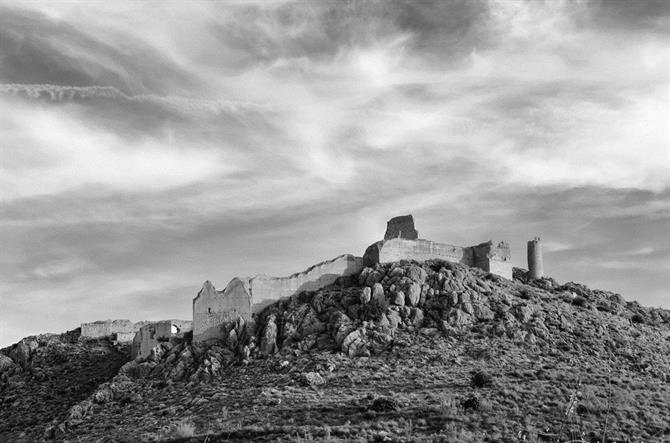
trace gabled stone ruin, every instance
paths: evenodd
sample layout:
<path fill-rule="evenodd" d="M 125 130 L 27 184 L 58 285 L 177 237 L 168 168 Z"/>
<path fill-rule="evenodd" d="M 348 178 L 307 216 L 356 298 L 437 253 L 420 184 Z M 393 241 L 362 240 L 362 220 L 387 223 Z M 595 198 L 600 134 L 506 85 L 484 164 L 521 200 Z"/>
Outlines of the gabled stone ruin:
<path fill-rule="evenodd" d="M 411 215 L 392 218 L 388 223 L 384 239 L 373 244 L 367 248 L 363 258 L 366 266 L 373 266 L 377 263 L 385 263 L 403 260 L 415 260 L 420 262 L 432 259 L 441 259 L 447 261 L 461 263 L 472 267 L 476 267 L 509 279 L 512 279 L 512 269 L 510 249 L 506 242 L 496 242 L 490 241 L 474 246 L 465 247 L 436 242 L 418 238 L 418 232 L 414 226 L 414 221 Z"/>
<path fill-rule="evenodd" d="M 287 277 L 275 277 L 260 275 L 250 278 L 233 278 L 223 291 L 217 291 L 208 280 L 193 301 L 193 341 L 204 342 L 223 338 L 226 334 L 226 326 L 240 318 L 247 322 L 252 320 L 252 314 L 261 310 L 266 306 L 281 299 L 303 291 L 314 291 L 334 283 L 340 277 L 360 273 L 364 266 L 362 258 L 347 254 L 315 265 L 302 272 L 293 274 Z"/>

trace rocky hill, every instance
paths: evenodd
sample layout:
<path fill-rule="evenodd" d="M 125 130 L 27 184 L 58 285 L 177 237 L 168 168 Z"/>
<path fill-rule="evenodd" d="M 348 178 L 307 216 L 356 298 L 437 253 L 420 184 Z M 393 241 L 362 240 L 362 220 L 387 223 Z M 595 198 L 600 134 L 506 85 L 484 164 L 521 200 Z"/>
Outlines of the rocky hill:
<path fill-rule="evenodd" d="M 210 441 L 454 441 L 463 442 L 670 441 L 670 311 L 643 307 L 610 292 L 589 289 L 576 283 L 560 284 L 549 278 L 528 282 L 525 271 L 516 269 L 512 281 L 466 266 L 439 261 L 403 262 L 372 267 L 315 292 L 303 292 L 267 307 L 253 322 L 230 325 L 226 341 L 211 346 L 165 343 L 153 349 L 149 358 L 128 361 L 128 351 L 103 340 L 85 341 L 73 333 L 27 338 L 10 348 L 0 350 L 0 441 Z"/>

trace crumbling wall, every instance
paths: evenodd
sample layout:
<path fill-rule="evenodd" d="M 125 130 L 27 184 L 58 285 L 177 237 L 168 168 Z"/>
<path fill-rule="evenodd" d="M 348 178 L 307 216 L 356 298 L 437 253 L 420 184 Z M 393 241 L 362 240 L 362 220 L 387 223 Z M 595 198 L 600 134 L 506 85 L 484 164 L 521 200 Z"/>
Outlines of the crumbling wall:
<path fill-rule="evenodd" d="M 194 342 L 200 342 L 224 338 L 225 326 L 241 317 L 247 322 L 252 320 L 252 312 L 258 312 L 268 305 L 280 299 L 302 291 L 313 291 L 334 283 L 338 277 L 360 273 L 364 266 L 362 258 L 347 254 L 315 265 L 302 272 L 281 278 L 259 275 L 250 279 L 233 278 L 223 291 L 217 291 L 208 280 L 194 300 L 193 311 L 193 338 Z"/>
<path fill-rule="evenodd" d="M 416 240 L 409 240 L 399 238 L 378 242 L 370 246 L 363 257 L 367 266 L 377 262 L 382 263 L 394 262 L 405 259 L 410 260 L 423 261 L 431 259 L 441 259 L 447 261 L 462 263 L 470 266 L 474 266 L 473 259 L 473 252 L 471 248 L 467 248 L 420 239 Z"/>
<path fill-rule="evenodd" d="M 136 334 L 136 332 L 119 332 L 115 334 L 112 334 L 112 338 L 117 342 L 122 343 L 127 343 L 132 342 Z"/>
<path fill-rule="evenodd" d="M 509 244 L 505 242 L 500 242 L 496 243 L 489 241 L 473 247 L 474 262 L 473 266 L 477 267 L 491 273 L 496 274 L 512 280 L 512 273 L 511 254 Z"/>
<path fill-rule="evenodd" d="M 247 321 L 251 320 L 251 314 L 252 298 L 249 286 L 249 280 L 237 278 L 231 280 L 223 291 L 217 291 L 211 283 L 207 280 L 193 302 L 193 340 L 198 342 L 221 338 L 223 334 L 223 328 L 225 324 L 236 320 L 238 316 Z"/>
<path fill-rule="evenodd" d="M 183 320 L 170 319 L 147 324 L 140 328 L 134 337 L 131 349 L 131 356 L 134 358 L 138 356 L 146 357 L 150 354 L 151 350 L 161 342 L 170 341 L 176 339 L 183 339 L 185 333 L 192 330 L 192 322 Z"/>
<path fill-rule="evenodd" d="M 317 264 L 302 272 L 286 277 L 272 277 L 265 275 L 258 275 L 250 280 L 250 286 L 254 304 L 253 311 L 257 312 L 269 304 L 282 298 L 304 291 L 314 291 L 334 283 L 340 277 L 359 273 L 364 268 L 363 259 L 347 254 Z"/>
<path fill-rule="evenodd" d="M 123 333 L 131 333 L 135 331 L 134 323 L 129 320 L 106 320 L 102 321 L 97 321 L 89 323 L 81 323 L 81 336 L 87 338 L 97 338 L 110 337 L 114 334 Z"/>

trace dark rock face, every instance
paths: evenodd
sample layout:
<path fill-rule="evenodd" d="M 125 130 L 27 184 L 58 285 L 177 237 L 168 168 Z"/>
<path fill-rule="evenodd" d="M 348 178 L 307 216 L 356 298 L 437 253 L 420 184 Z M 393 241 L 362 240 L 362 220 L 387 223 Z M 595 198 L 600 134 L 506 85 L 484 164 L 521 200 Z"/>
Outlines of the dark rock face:
<path fill-rule="evenodd" d="M 418 239 L 418 231 L 415 229 L 413 215 L 407 215 L 395 217 L 388 221 L 387 228 L 384 238 L 386 240 L 397 238 L 412 240 Z"/>

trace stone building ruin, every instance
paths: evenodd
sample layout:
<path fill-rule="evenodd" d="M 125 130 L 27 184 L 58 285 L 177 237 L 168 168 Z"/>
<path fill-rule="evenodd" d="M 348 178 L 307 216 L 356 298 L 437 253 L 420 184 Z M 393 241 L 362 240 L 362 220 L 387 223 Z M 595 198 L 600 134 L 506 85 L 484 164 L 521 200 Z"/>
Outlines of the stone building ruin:
<path fill-rule="evenodd" d="M 490 241 L 473 246 L 465 247 L 439 243 L 419 238 L 412 214 L 389 219 L 384 239 L 368 247 L 363 257 L 346 254 L 315 265 L 302 272 L 280 278 L 263 275 L 248 278 L 234 277 L 222 291 L 218 291 L 210 281 L 206 281 L 193 301 L 193 342 L 204 342 L 225 339 L 228 327 L 235 321 L 251 322 L 254 314 L 273 302 L 303 291 L 314 291 L 334 283 L 339 277 L 357 274 L 366 266 L 402 260 L 424 261 L 430 259 L 438 259 L 465 264 L 511 279 L 512 271 L 510 248 L 507 243 Z"/>
<path fill-rule="evenodd" d="M 140 357 L 144 358 L 150 355 L 152 349 L 160 343 L 167 342 L 179 342 L 183 340 L 187 334 L 192 331 L 192 322 L 182 320 L 170 319 L 149 323 L 141 327 L 132 340 L 131 355 L 132 358 Z"/>
<path fill-rule="evenodd" d="M 81 337 L 89 339 L 106 338 L 122 343 L 132 342 L 137 331 L 148 322 L 144 321 L 134 323 L 126 319 L 119 320 L 101 320 L 93 322 L 81 324 Z"/>
<path fill-rule="evenodd" d="M 193 342 L 206 342 L 225 339 L 232 324 L 253 324 L 253 315 L 272 303 L 301 292 L 318 290 L 334 283 L 341 277 L 359 274 L 366 266 L 373 267 L 378 264 L 406 260 L 422 262 L 431 259 L 439 259 L 463 264 L 511 279 L 512 275 L 511 253 L 508 243 L 488 241 L 474 246 L 457 246 L 419 238 L 412 214 L 390 219 L 383 239 L 369 246 L 362 257 L 345 254 L 317 264 L 301 272 L 285 277 L 274 277 L 262 274 L 251 277 L 235 277 L 219 292 L 209 280 L 205 282 L 193 301 L 193 321 L 171 320 L 132 323 L 128 320 L 107 320 L 81 324 L 81 336 L 88 339 L 109 338 L 121 343 L 132 342 L 131 352 L 133 357 L 147 357 L 160 342 L 179 342 L 192 335 Z M 543 268 L 540 238 L 528 242 L 529 277 L 537 279 L 543 277 Z"/>
<path fill-rule="evenodd" d="M 477 267 L 494 274 L 510 279 L 512 278 L 512 269 L 510 248 L 506 242 L 496 242 L 490 241 L 474 246 L 464 247 L 441 243 L 418 238 L 418 232 L 415 228 L 412 214 L 393 218 L 388 222 L 384 240 L 376 242 L 367 248 L 363 258 L 366 266 L 373 266 L 377 263 L 385 263 L 398 261 L 403 259 L 421 261 L 432 259 L 441 259 L 447 261 L 461 263 L 473 267 Z"/>
<path fill-rule="evenodd" d="M 252 314 L 260 311 L 266 306 L 279 300 L 304 291 L 314 291 L 334 283 L 339 277 L 360 273 L 364 266 L 362 258 L 347 254 L 317 264 L 304 271 L 285 277 L 273 277 L 261 274 L 251 278 L 233 278 L 223 291 L 217 291 L 210 281 L 206 281 L 193 301 L 193 341 L 204 342 L 223 338 L 226 334 L 225 326 L 240 318 L 246 322 L 252 321 Z"/>

